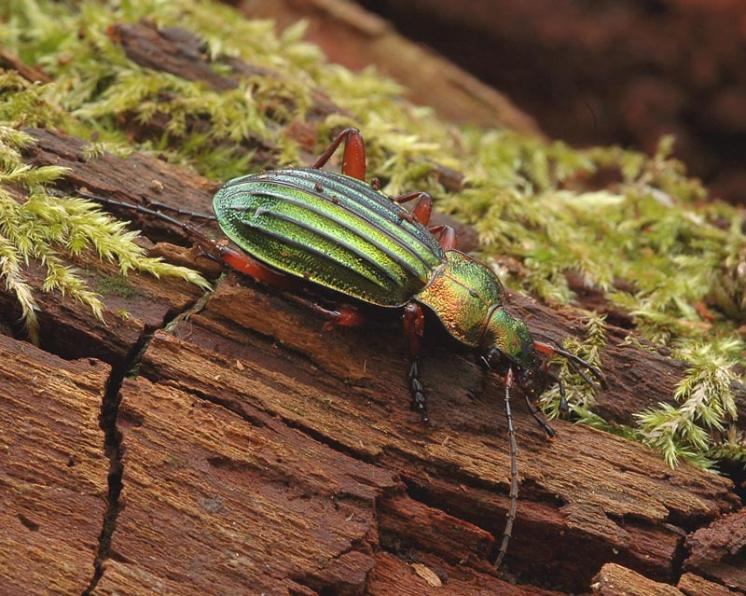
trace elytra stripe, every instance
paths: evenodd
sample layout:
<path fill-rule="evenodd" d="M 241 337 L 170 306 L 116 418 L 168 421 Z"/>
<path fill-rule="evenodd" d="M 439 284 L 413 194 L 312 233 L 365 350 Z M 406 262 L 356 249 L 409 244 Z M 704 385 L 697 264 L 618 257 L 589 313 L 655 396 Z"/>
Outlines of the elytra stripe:
<path fill-rule="evenodd" d="M 370 278 L 357 270 L 350 269 L 348 264 L 340 261 L 334 258 L 329 254 L 315 247 L 271 230 L 265 228 L 257 223 L 245 220 L 241 220 L 240 224 L 251 228 L 264 235 L 275 239 L 283 243 L 313 254 L 317 257 L 345 269 L 349 272 L 363 279 L 368 283 L 372 283 L 385 290 L 387 285 L 382 284 L 379 280 Z"/>
<path fill-rule="evenodd" d="M 428 253 L 440 252 L 439 245 L 426 228 L 419 223 L 405 222 L 403 226 L 399 214 L 406 211 L 399 205 L 395 203 L 388 197 L 372 189 L 365 183 L 343 175 L 332 172 L 323 172 L 313 169 L 296 169 L 287 171 L 301 179 L 306 176 L 316 182 L 324 183 L 325 180 L 328 186 L 330 181 L 343 189 L 335 188 L 336 192 L 344 196 L 349 196 L 349 191 L 375 205 L 379 207 L 387 214 L 391 215 L 389 222 L 395 224 L 394 233 L 404 232 L 410 237 L 414 235 L 424 246 Z M 371 209 L 377 213 L 376 209 Z"/>
<path fill-rule="evenodd" d="M 353 217 L 365 224 L 366 235 L 361 228 L 351 227 L 348 222 L 325 209 L 278 191 L 273 193 L 271 189 L 262 189 L 250 193 L 255 197 L 263 197 L 272 198 L 293 205 L 334 223 L 360 238 L 363 242 L 371 244 L 381 251 L 390 259 L 404 269 L 411 275 L 420 278 L 425 277 L 432 265 L 426 262 L 408 246 L 396 238 L 390 236 L 363 213 L 350 209 L 344 204 L 335 205 Z M 403 250 L 421 263 L 422 267 L 418 268 L 376 238 L 376 233 L 392 241 Z M 325 202 L 331 202 L 328 197 L 284 184 L 280 185 L 295 191 L 310 195 Z M 237 207 L 230 207 L 229 209 L 244 212 L 247 208 Z"/>
<path fill-rule="evenodd" d="M 402 280 L 381 264 L 370 258 L 370 256 L 355 246 L 323 230 L 312 227 L 306 222 L 286 214 L 280 213 L 264 207 L 260 207 L 253 213 L 257 217 L 263 215 L 267 215 L 272 218 L 277 219 L 293 224 L 306 231 L 316 236 L 323 238 L 332 243 L 343 247 L 369 264 L 396 284 L 400 285 Z"/>
<path fill-rule="evenodd" d="M 404 243 L 422 251 L 418 256 L 427 263 L 427 258 L 421 255 L 436 256 L 440 261 L 443 257 L 439 243 L 422 224 L 401 221 L 400 214 L 406 211 L 387 197 L 369 187 L 366 183 L 337 173 L 305 168 L 292 169 L 271 171 L 252 178 L 262 182 L 274 182 L 311 192 L 316 183 L 333 190 L 350 203 L 375 214 L 385 221 L 384 225 L 391 235 Z M 428 263 L 428 267 L 432 267 L 433 263 Z M 416 243 L 411 242 L 416 239 Z"/>
<path fill-rule="evenodd" d="M 382 234 L 420 262 L 424 270 L 411 272 L 419 278 L 433 266 L 433 262 L 429 262 L 414 248 L 421 248 L 423 253 L 440 260 L 440 249 L 438 244 L 436 250 L 424 243 L 418 235 L 414 234 L 407 228 L 402 228 L 395 212 L 391 210 L 391 205 L 386 206 L 386 214 L 391 213 L 392 219 L 387 218 L 385 214 L 345 198 L 344 193 L 336 189 L 332 189 L 344 199 L 333 204 L 346 212 L 356 217 Z M 331 197 L 320 193 L 314 189 L 302 187 L 295 183 L 274 178 L 254 178 L 244 184 L 258 183 L 264 186 L 277 186 L 309 195 L 326 203 L 332 202 Z M 269 195 L 268 188 L 256 189 L 244 189 L 236 184 L 226 196 L 245 192 L 255 196 L 262 195 Z M 348 226 L 324 210 L 322 211 L 309 205 L 303 204 L 308 210 L 348 227 Z M 293 201 L 288 195 L 279 192 L 273 197 L 301 205 L 298 200 Z M 365 236 L 366 240 L 373 241 L 369 236 Z M 384 250 L 382 246 L 378 245 L 379 249 Z M 411 264 L 407 264 L 407 268 L 411 268 Z"/>

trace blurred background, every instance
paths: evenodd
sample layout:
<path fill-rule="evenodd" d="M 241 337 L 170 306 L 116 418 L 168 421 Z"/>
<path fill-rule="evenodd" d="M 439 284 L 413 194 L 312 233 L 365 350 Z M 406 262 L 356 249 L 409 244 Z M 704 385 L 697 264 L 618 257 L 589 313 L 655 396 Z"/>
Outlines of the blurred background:
<path fill-rule="evenodd" d="M 672 133 L 676 138 L 676 156 L 683 160 L 692 174 L 704 179 L 714 195 L 736 203 L 746 203 L 746 0 L 458 0 L 360 0 L 357 4 L 349 0 L 245 0 L 236 2 L 246 13 L 274 18 L 285 27 L 303 17 L 310 21 L 310 38 L 321 45 L 332 60 L 357 69 L 371 63 L 412 89 L 412 100 L 433 106 L 443 115 L 457 122 L 472 122 L 482 125 L 507 125 L 520 130 L 567 141 L 577 146 L 614 143 L 651 152 L 662 135 Z M 412 45 L 409 40 L 433 49 L 435 53 Z"/>

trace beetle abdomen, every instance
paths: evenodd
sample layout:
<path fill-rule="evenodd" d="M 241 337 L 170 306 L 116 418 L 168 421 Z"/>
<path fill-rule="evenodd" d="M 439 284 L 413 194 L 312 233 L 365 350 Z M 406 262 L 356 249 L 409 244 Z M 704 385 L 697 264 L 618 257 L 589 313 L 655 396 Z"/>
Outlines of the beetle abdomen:
<path fill-rule="evenodd" d="M 225 184 L 213 198 L 213 207 L 221 227 L 228 237 L 250 255 L 275 268 L 367 302 L 384 306 L 401 305 L 428 283 L 432 269 L 445 258 L 435 238 L 421 224 L 401 219 L 407 213 L 398 205 L 363 182 L 347 176 L 314 169 L 285 169 L 237 178 Z"/>

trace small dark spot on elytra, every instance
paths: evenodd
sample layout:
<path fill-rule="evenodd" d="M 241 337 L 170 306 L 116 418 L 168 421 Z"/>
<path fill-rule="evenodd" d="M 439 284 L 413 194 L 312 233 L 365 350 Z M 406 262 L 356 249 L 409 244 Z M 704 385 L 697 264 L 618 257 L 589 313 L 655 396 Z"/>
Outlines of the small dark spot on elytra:
<path fill-rule="evenodd" d="M 469 289 L 469 293 L 471 297 L 476 298 L 478 297 L 478 293 L 474 290 L 473 289 Z"/>
<path fill-rule="evenodd" d="M 335 197 L 332 197 L 332 203 L 336 205 L 339 205 L 340 203 L 339 199 Z"/>
<path fill-rule="evenodd" d="M 70 455 L 67 462 L 67 466 L 70 467 L 74 467 L 77 463 L 77 461 L 74 455 Z"/>
<path fill-rule="evenodd" d="M 40 526 L 22 514 L 18 513 L 18 517 L 20 521 L 25 527 L 34 532 L 38 531 Z"/>
<path fill-rule="evenodd" d="M 320 193 L 323 192 L 324 189 L 320 182 L 316 182 L 314 186 L 315 190 Z"/>

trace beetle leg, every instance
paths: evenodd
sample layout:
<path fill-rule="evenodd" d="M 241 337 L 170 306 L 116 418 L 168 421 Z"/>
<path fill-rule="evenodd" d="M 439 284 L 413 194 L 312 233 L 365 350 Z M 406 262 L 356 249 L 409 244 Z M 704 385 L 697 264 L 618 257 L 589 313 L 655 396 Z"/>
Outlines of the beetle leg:
<path fill-rule="evenodd" d="M 148 199 L 146 204 L 150 207 L 160 211 L 163 210 L 169 211 L 192 218 L 198 219 L 202 219 L 210 221 L 217 221 L 217 217 L 215 215 L 183 209 L 152 200 Z"/>
<path fill-rule="evenodd" d="M 323 167 L 344 140 L 344 148 L 342 168 L 342 173 L 351 177 L 361 180 L 365 180 L 366 168 L 366 156 L 364 142 L 363 138 L 359 130 L 352 128 L 348 128 L 340 132 L 322 154 L 311 167 L 315 169 L 319 169 Z"/>
<path fill-rule="evenodd" d="M 422 338 L 424 334 L 424 313 L 421 306 L 414 302 L 409 302 L 404 308 L 403 318 L 405 334 L 408 340 L 411 363 L 408 378 L 412 400 L 411 405 L 412 410 L 419 412 L 422 422 L 426 424 L 430 421 L 427 409 L 427 401 L 423 385 L 419 377 L 419 363 L 418 359 Z"/>
<path fill-rule="evenodd" d="M 506 516 L 506 523 L 501 544 L 495 562 L 495 567 L 499 569 L 505 556 L 511 536 L 517 508 L 518 486 L 517 453 L 518 449 L 514 430 L 511 410 L 510 405 L 510 389 L 512 388 L 514 379 L 512 368 L 509 367 L 504 379 L 505 387 L 505 397 L 504 399 L 510 449 L 511 468 L 510 503 L 508 512 Z"/>
<path fill-rule="evenodd" d="M 313 301 L 294 294 L 288 294 L 286 298 L 311 310 L 328 321 L 323 325 L 325 331 L 331 331 L 335 326 L 348 327 L 355 327 L 363 324 L 364 318 L 358 309 L 350 305 L 339 305 L 333 309 L 327 308 Z"/>
<path fill-rule="evenodd" d="M 223 262 L 232 269 L 240 273 L 247 275 L 262 284 L 282 290 L 289 290 L 297 287 L 295 280 L 284 274 L 274 270 L 246 254 L 245 252 L 236 250 L 218 243 L 217 247 L 219 251 Z"/>
<path fill-rule="evenodd" d="M 559 393 L 560 395 L 559 410 L 561 414 L 567 415 L 569 412 L 569 406 L 566 395 L 564 385 L 562 379 L 557 379 Z"/>
<path fill-rule="evenodd" d="M 537 409 L 533 404 L 528 394 L 524 392 L 524 398 L 528 407 L 529 411 L 538 424 L 546 434 L 547 436 L 551 438 L 555 436 L 556 432 L 549 423 L 545 420 Z"/>
<path fill-rule="evenodd" d="M 439 243 L 443 250 L 451 250 L 456 248 L 456 234 L 453 227 L 446 225 L 440 225 L 429 228 L 430 232 L 438 237 Z"/>
<path fill-rule="evenodd" d="M 429 223 L 432 211 L 432 198 L 429 193 L 418 191 L 414 191 L 391 199 L 398 204 L 403 204 L 412 200 L 418 199 L 411 213 L 411 215 L 416 221 L 425 226 Z"/>

